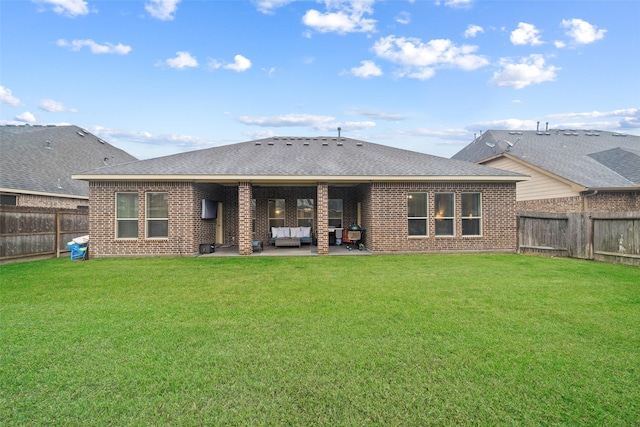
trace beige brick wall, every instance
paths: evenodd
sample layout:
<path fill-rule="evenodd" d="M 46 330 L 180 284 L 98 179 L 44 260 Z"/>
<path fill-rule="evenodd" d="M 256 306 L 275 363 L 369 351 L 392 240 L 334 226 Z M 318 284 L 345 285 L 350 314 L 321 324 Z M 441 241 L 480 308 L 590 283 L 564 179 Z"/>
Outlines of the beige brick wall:
<path fill-rule="evenodd" d="M 224 187 L 214 184 L 171 183 L 161 182 L 92 182 L 90 186 L 90 228 L 92 257 L 172 255 L 191 255 L 198 252 L 200 244 L 215 242 L 215 220 L 201 220 L 201 199 L 206 198 L 223 202 L 224 242 L 237 245 L 241 254 L 250 254 L 252 239 L 268 241 L 268 200 L 273 197 L 286 199 L 285 226 L 297 226 L 296 200 L 300 198 L 314 199 L 316 204 L 315 230 L 318 234 L 318 254 L 328 253 L 328 198 L 339 198 L 344 200 L 343 226 L 357 222 L 357 203 L 361 203 L 362 227 L 366 230 L 364 244 L 374 252 L 515 251 L 516 243 L 515 184 L 417 183 L 384 183 L 362 184 L 355 187 L 333 187 L 325 183 L 310 187 L 272 187 L 252 186 L 247 183 L 237 186 Z M 145 239 L 145 193 L 161 191 L 169 193 L 169 237 L 165 239 Z M 115 239 L 115 192 L 138 192 L 138 239 Z M 407 229 L 407 197 L 409 192 L 427 192 L 429 196 L 429 237 L 409 237 Z M 452 237 L 435 236 L 433 214 L 435 192 L 455 192 L 456 220 L 455 227 L 456 235 Z M 461 236 L 460 195 L 464 192 L 480 192 L 482 196 L 482 236 Z M 256 231 L 252 233 L 250 203 L 251 198 L 257 199 Z"/>
<path fill-rule="evenodd" d="M 89 206 L 89 200 L 77 198 L 66 198 L 60 197 L 39 195 L 23 194 L 17 194 L 17 206 L 32 207 L 58 208 L 63 209 L 75 209 Z"/>
<path fill-rule="evenodd" d="M 363 225 L 366 230 L 366 243 L 369 249 L 375 252 L 405 252 L 476 251 L 516 251 L 516 235 L 515 184 L 437 183 L 371 183 L 371 199 L 363 204 Z M 409 192 L 427 192 L 429 203 L 428 237 L 408 237 L 407 217 L 408 213 L 407 198 Z M 480 192 L 482 200 L 482 236 L 461 236 L 461 194 L 467 192 Z M 436 192 L 449 192 L 455 194 L 455 205 L 454 236 L 435 236 L 434 197 Z"/>
<path fill-rule="evenodd" d="M 145 256 L 160 255 L 189 256 L 198 252 L 199 244 L 210 242 L 214 237 L 210 227 L 201 218 L 201 197 L 207 193 L 190 183 L 144 182 L 90 182 L 90 256 L 94 258 L 118 256 Z M 169 218 L 168 239 L 145 239 L 145 196 L 147 192 L 167 192 L 169 200 Z M 115 192 L 136 192 L 138 196 L 138 239 L 115 239 Z"/>
<path fill-rule="evenodd" d="M 517 202 L 517 211 L 525 211 L 559 213 L 594 212 L 618 212 L 635 211 L 640 210 L 640 191 L 632 192 L 614 192 L 600 191 L 591 195 L 562 198 L 555 198 L 535 200 L 521 201 Z"/>

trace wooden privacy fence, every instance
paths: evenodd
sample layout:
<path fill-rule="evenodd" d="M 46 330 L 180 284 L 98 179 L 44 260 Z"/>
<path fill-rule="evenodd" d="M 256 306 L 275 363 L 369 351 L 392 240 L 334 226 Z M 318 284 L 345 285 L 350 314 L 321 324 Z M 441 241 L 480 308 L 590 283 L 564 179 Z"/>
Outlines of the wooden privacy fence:
<path fill-rule="evenodd" d="M 609 213 L 595 212 L 572 213 L 564 214 L 532 212 L 519 212 L 518 217 L 518 253 L 537 253 L 555 256 L 562 256 L 636 265 L 640 266 L 640 212 Z"/>
<path fill-rule="evenodd" d="M 27 259 L 31 257 L 43 258 L 50 257 L 59 257 L 61 253 L 69 252 L 66 246 L 71 239 L 88 234 L 88 210 L 77 210 L 7 206 L 0 206 L 0 262 Z"/>

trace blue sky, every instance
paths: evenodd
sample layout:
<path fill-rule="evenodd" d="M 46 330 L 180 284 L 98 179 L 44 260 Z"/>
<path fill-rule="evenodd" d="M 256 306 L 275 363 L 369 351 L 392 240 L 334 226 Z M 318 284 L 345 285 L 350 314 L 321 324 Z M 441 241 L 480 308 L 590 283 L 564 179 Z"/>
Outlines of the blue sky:
<path fill-rule="evenodd" d="M 474 135 L 489 129 L 535 130 L 539 121 L 541 127 L 597 129 L 640 135 L 640 1 L 494 1 L 472 0 L 403 1 L 179 0 L 116 1 L 68 0 L 2 0 L 0 4 L 0 124 L 77 124 L 141 159 L 271 136 L 305 136 L 336 135 L 339 126 L 345 136 L 449 158 L 472 140 Z"/>

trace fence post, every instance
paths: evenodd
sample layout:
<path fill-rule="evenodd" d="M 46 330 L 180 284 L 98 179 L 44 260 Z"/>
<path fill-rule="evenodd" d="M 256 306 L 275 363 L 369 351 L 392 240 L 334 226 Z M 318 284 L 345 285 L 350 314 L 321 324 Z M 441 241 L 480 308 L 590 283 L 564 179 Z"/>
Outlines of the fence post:
<path fill-rule="evenodd" d="M 55 237 L 56 255 L 56 259 L 60 258 L 60 238 L 61 230 L 60 211 L 56 209 L 55 214 Z"/>

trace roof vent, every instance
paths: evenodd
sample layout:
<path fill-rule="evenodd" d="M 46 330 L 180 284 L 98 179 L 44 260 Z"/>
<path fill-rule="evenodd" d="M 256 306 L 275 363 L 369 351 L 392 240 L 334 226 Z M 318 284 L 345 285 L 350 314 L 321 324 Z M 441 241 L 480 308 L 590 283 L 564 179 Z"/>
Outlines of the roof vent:
<path fill-rule="evenodd" d="M 261 142 L 260 141 L 256 141 L 255 144 L 256 146 L 260 146 L 261 144 Z"/>
<path fill-rule="evenodd" d="M 44 147 L 47 149 L 52 149 L 52 146 L 50 141 L 48 140 L 46 140 L 44 144 Z"/>
<path fill-rule="evenodd" d="M 86 134 L 80 131 L 76 131 L 78 132 L 76 133 L 82 137 L 86 136 L 84 135 Z"/>
<path fill-rule="evenodd" d="M 286 142 L 287 147 L 288 146 L 292 146 L 292 142 Z"/>
<path fill-rule="evenodd" d="M 274 142 L 273 141 L 269 141 L 268 144 L 269 146 L 273 146 L 274 144 Z"/>
<path fill-rule="evenodd" d="M 323 146 L 328 146 L 329 145 L 328 142 L 324 141 L 322 143 Z"/>
<path fill-rule="evenodd" d="M 613 133 L 612 136 L 621 137 L 625 137 L 628 135 L 620 133 L 619 133 L 615 132 L 617 133 Z"/>
<path fill-rule="evenodd" d="M 105 144 L 106 143 L 103 139 L 99 138 L 98 137 L 98 141 L 102 144 Z"/>
<path fill-rule="evenodd" d="M 343 142 L 339 141 L 337 142 L 337 146 L 343 146 Z"/>
<path fill-rule="evenodd" d="M 359 146 L 363 146 L 362 142 L 357 142 L 356 145 Z"/>
<path fill-rule="evenodd" d="M 305 146 L 309 146 L 310 145 L 309 142 L 305 141 L 306 142 L 303 142 L 304 147 Z"/>

